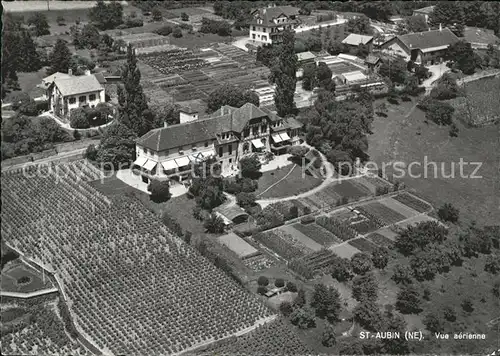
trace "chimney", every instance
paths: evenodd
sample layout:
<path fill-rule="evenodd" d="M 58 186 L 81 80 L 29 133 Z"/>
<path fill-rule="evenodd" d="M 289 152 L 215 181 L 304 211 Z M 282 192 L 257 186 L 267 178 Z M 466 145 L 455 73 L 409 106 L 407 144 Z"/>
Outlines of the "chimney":
<path fill-rule="evenodd" d="M 439 26 L 439 30 L 441 33 L 442 29 L 442 25 L 440 22 Z"/>
<path fill-rule="evenodd" d="M 70 68 L 68 69 L 68 73 L 71 77 L 73 73 L 72 74 L 72 69 Z"/>
<path fill-rule="evenodd" d="M 166 120 L 165 120 L 163 124 L 164 129 L 165 128 L 168 127 L 168 124 Z"/>
<path fill-rule="evenodd" d="M 90 76 L 91 75 L 91 71 L 88 69 L 86 69 L 84 73 L 86 76 Z"/>

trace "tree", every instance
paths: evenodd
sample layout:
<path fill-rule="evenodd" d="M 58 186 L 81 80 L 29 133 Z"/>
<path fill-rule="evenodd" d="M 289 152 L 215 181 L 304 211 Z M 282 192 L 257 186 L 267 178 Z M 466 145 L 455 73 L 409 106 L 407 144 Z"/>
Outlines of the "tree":
<path fill-rule="evenodd" d="M 376 302 L 378 295 L 378 287 L 376 278 L 373 274 L 369 273 L 362 276 L 358 276 L 354 278 L 353 283 L 352 290 L 352 294 L 353 298 L 357 300 L 358 302 L 362 302 L 366 300 L 370 300 Z"/>
<path fill-rule="evenodd" d="M 70 115 L 70 125 L 72 128 L 83 129 L 91 127 L 88 119 L 86 109 L 80 107 L 81 108 L 76 108 L 71 110 Z"/>
<path fill-rule="evenodd" d="M 351 269 L 352 269 L 351 262 L 349 259 L 336 256 L 331 262 L 329 271 L 333 278 L 337 279 L 340 282 L 346 281 L 350 280 L 353 276 Z"/>
<path fill-rule="evenodd" d="M 106 165 L 111 164 L 115 170 L 119 168 L 123 165 L 127 166 L 135 160 L 135 141 L 137 137 L 134 132 L 120 122 L 115 122 L 107 127 L 102 135 L 96 160 L 107 168 L 110 168 Z"/>
<path fill-rule="evenodd" d="M 88 16 L 91 22 L 95 24 L 100 30 L 106 30 L 115 28 L 119 25 L 123 23 L 123 8 L 120 2 L 114 2 L 106 3 L 102 0 L 97 0 L 96 6 L 95 6 L 89 10 Z"/>
<path fill-rule="evenodd" d="M 396 307 L 402 314 L 418 313 L 422 310 L 420 306 L 421 302 L 419 293 L 415 286 L 411 285 L 405 285 L 400 291 L 397 296 Z"/>
<path fill-rule="evenodd" d="M 64 26 L 66 25 L 66 21 L 64 17 L 60 15 L 58 17 L 57 15 L 56 21 L 59 26 Z"/>
<path fill-rule="evenodd" d="M 315 285 L 310 305 L 316 310 L 316 315 L 324 320 L 326 318 L 330 323 L 334 323 L 338 320 L 338 316 L 341 308 L 340 301 L 340 295 L 338 291 L 333 287 L 326 287 L 323 283 Z"/>
<path fill-rule="evenodd" d="M 435 333 L 444 331 L 444 321 L 442 317 L 439 313 L 429 313 L 424 317 L 423 322 L 427 329 L 428 330 Z"/>
<path fill-rule="evenodd" d="M 322 337 L 322 345 L 326 347 L 331 347 L 335 346 L 336 342 L 336 340 L 335 329 L 333 325 L 327 324 L 323 332 Z"/>
<path fill-rule="evenodd" d="M 127 61 L 122 70 L 121 78 L 123 85 L 118 87 L 118 101 L 119 105 L 118 110 L 119 118 L 120 122 L 130 128 L 140 137 L 151 130 L 153 126 L 153 115 L 148 106 L 146 96 L 140 83 L 141 75 L 139 68 L 137 66 L 137 59 L 133 48 L 130 44 L 127 48 Z"/>
<path fill-rule="evenodd" d="M 254 193 L 240 192 L 236 197 L 238 205 L 244 209 L 250 208 L 250 207 L 254 206 L 256 201 L 256 197 Z"/>
<path fill-rule="evenodd" d="M 380 269 L 384 269 L 387 265 L 389 258 L 389 253 L 386 247 L 379 247 L 373 251 L 372 254 L 372 260 L 374 267 Z"/>
<path fill-rule="evenodd" d="M 19 52 L 19 57 L 16 59 L 19 61 L 18 65 L 17 70 L 23 72 L 34 72 L 39 70 L 42 66 L 39 53 L 38 54 L 36 45 L 28 31 L 22 31 L 20 35 L 19 41 L 20 45 Z"/>
<path fill-rule="evenodd" d="M 381 326 L 382 316 L 378 307 L 373 301 L 365 300 L 360 303 L 354 308 L 353 313 L 354 320 L 358 323 L 364 328 L 371 331 L 377 331 Z"/>
<path fill-rule="evenodd" d="M 164 181 L 160 181 L 155 179 L 152 179 L 148 187 L 148 189 L 151 193 L 150 197 L 152 201 L 157 202 L 155 203 L 160 203 L 168 201 L 171 197 L 169 181 L 168 180 Z"/>
<path fill-rule="evenodd" d="M 471 299 L 470 298 L 466 298 L 462 301 L 461 305 L 463 310 L 469 313 L 473 311 L 474 309 L 474 305 Z"/>
<path fill-rule="evenodd" d="M 395 246 L 400 252 L 406 256 L 414 252 L 417 248 L 421 249 L 431 243 L 441 243 L 446 240 L 448 233 L 448 229 L 435 221 L 425 221 L 413 226 L 409 225 L 406 229 L 402 230 L 396 240 Z"/>
<path fill-rule="evenodd" d="M 305 90 L 310 91 L 314 89 L 317 85 L 316 70 L 316 65 L 313 63 L 309 63 L 304 66 L 303 70 L 302 83 L 302 88 Z"/>
<path fill-rule="evenodd" d="M 34 12 L 28 19 L 27 24 L 31 26 L 34 26 L 34 30 L 35 36 L 39 36 L 48 35 L 50 34 L 50 28 L 45 15 L 39 12 Z"/>
<path fill-rule="evenodd" d="M 289 30 L 285 30 L 283 33 L 283 41 L 280 47 L 280 51 L 277 57 L 274 61 L 271 68 L 271 81 L 276 84 L 274 99 L 275 105 L 279 116 L 285 117 L 294 113 L 296 109 L 295 107 L 294 98 L 296 87 L 297 55 L 295 55 L 294 46 L 295 37 L 293 32 Z"/>
<path fill-rule="evenodd" d="M 487 257 L 484 269 L 487 272 L 495 275 L 499 273 L 500 273 L 500 255 L 496 254 L 492 254 Z"/>
<path fill-rule="evenodd" d="M 153 21 L 161 21 L 163 17 L 161 9 L 157 6 L 156 6 L 152 9 L 151 14 L 152 12 L 152 17 Z"/>
<path fill-rule="evenodd" d="M 444 205 L 440 207 L 437 213 L 439 218 L 444 221 L 447 222 L 457 223 L 459 219 L 459 209 L 454 207 L 451 203 L 445 203 Z"/>
<path fill-rule="evenodd" d="M 368 17 L 364 16 L 362 17 L 355 18 L 353 19 L 349 19 L 346 25 L 346 32 L 354 33 L 359 34 L 371 35 L 373 32 L 370 26 L 370 22 Z"/>
<path fill-rule="evenodd" d="M 458 85 L 456 81 L 449 73 L 445 73 L 437 82 L 437 84 L 432 90 L 430 94 L 431 98 L 439 100 L 443 100 L 452 99 L 460 95 L 460 91 Z"/>
<path fill-rule="evenodd" d="M 176 26 L 175 28 L 174 26 L 172 33 L 173 37 L 178 38 L 182 37 L 183 35 L 182 31 L 180 27 Z"/>
<path fill-rule="evenodd" d="M 207 107 L 207 112 L 211 113 L 221 108 L 222 106 L 227 105 L 238 108 L 248 103 L 252 103 L 256 106 L 259 106 L 259 99 L 256 93 L 252 91 L 244 89 L 238 86 L 234 86 L 229 84 L 224 84 L 216 89 L 210 93 L 208 100 Z"/>
<path fill-rule="evenodd" d="M 429 245 L 425 250 L 417 252 L 410 260 L 410 265 L 413 270 L 413 274 L 417 280 L 421 281 L 434 279 L 436 273 L 447 271 L 445 270 L 449 269 L 450 263 L 446 251 L 441 248 L 441 246 L 433 244 L 435 245 Z"/>
<path fill-rule="evenodd" d="M 223 219 L 219 216 L 215 214 L 211 214 L 205 221 L 204 223 L 204 227 L 208 232 L 216 234 L 224 232 L 224 229 L 225 225 Z"/>
<path fill-rule="evenodd" d="M 91 24 L 87 24 L 83 26 L 78 42 L 84 47 L 91 49 L 97 48 L 99 46 L 101 39 L 98 28 L 97 27 Z"/>
<path fill-rule="evenodd" d="M 265 276 L 260 276 L 257 281 L 258 285 L 261 286 L 268 286 L 269 284 L 269 279 Z"/>
<path fill-rule="evenodd" d="M 70 67 L 71 57 L 71 53 L 67 45 L 66 41 L 62 40 L 63 39 L 58 39 L 55 45 L 53 51 L 49 55 L 49 61 L 51 64 L 50 68 L 47 71 L 47 76 L 56 72 L 67 73 Z"/>
<path fill-rule="evenodd" d="M 428 30 L 428 25 L 426 20 L 424 16 L 419 15 L 417 16 L 409 16 L 405 17 L 404 21 L 398 23 L 397 27 L 397 31 L 398 35 L 402 35 L 410 33 L 423 32 Z"/>
<path fill-rule="evenodd" d="M 285 283 L 283 279 L 281 278 L 277 278 L 274 283 L 277 288 L 281 288 L 285 286 Z"/>
<path fill-rule="evenodd" d="M 316 326 L 315 318 L 314 317 L 314 312 L 308 307 L 306 306 L 295 310 L 290 316 L 290 320 L 292 324 L 300 328 L 301 329 L 305 329 L 312 328 Z"/>
<path fill-rule="evenodd" d="M 293 308 L 291 303 L 287 301 L 285 301 L 281 303 L 279 308 L 281 313 L 282 314 L 286 317 L 290 316 L 293 312 Z"/>
<path fill-rule="evenodd" d="M 429 23 L 435 28 L 440 26 L 444 27 L 448 27 L 459 37 L 463 37 L 463 31 L 465 23 L 463 10 L 459 3 L 455 1 L 444 1 L 436 3 L 436 4 L 429 18 Z"/>
<path fill-rule="evenodd" d="M 180 18 L 181 16 L 181 20 L 184 21 L 188 21 L 189 19 L 189 17 L 187 13 L 183 12 L 182 11 Z"/>
<path fill-rule="evenodd" d="M 472 48 L 471 44 L 462 40 L 450 45 L 448 49 L 446 54 L 445 59 L 449 61 L 447 64 L 449 67 L 461 70 L 465 74 L 469 75 L 474 73 L 476 68 L 480 67 L 482 61 L 480 57 L 476 54 Z"/>
<path fill-rule="evenodd" d="M 389 79 L 393 83 L 404 84 L 408 73 L 407 70 L 407 65 L 405 61 L 401 58 L 396 58 L 394 59 L 387 59 L 382 61 L 382 64 L 379 69 L 379 74 L 384 77 Z"/>
<path fill-rule="evenodd" d="M 442 102 L 438 100 L 431 99 L 427 105 L 427 109 L 425 110 L 426 114 L 426 119 L 430 120 L 434 122 L 439 125 L 450 125 L 453 121 L 453 114 L 455 110 L 453 106 L 446 102 Z"/>
<path fill-rule="evenodd" d="M 456 313 L 454 309 L 450 306 L 445 306 L 443 309 L 443 314 L 445 319 L 451 322 L 454 322 L 456 319 Z"/>
<path fill-rule="evenodd" d="M 243 177 L 250 178 L 256 178 L 260 175 L 261 163 L 257 155 L 253 155 L 251 156 L 242 158 L 239 162 L 240 168 L 240 172 Z"/>
<path fill-rule="evenodd" d="M 292 155 L 294 159 L 295 162 L 299 162 L 299 164 L 302 163 L 302 159 L 303 160 L 310 149 L 306 146 L 298 145 L 300 146 L 292 146 L 287 149 L 287 153 Z"/>
<path fill-rule="evenodd" d="M 303 289 L 299 289 L 301 290 L 298 290 L 298 294 L 295 300 L 294 301 L 294 305 L 300 308 L 302 308 L 305 304 L 306 306 L 306 297 L 305 292 Z"/>
<path fill-rule="evenodd" d="M 351 265 L 354 272 L 354 273 L 359 274 L 364 274 L 369 271 L 373 268 L 373 265 L 370 257 L 367 253 L 358 252 L 351 257 Z"/>
<path fill-rule="evenodd" d="M 94 144 L 90 144 L 86 149 L 84 157 L 89 160 L 94 161 L 95 161 L 97 156 L 97 152 L 98 152 Z"/>
<path fill-rule="evenodd" d="M 392 278 L 396 283 L 401 284 L 411 284 L 413 281 L 412 277 L 413 277 L 412 269 L 407 265 L 403 265 L 399 264 L 394 267 L 394 273 L 392 277 Z"/>
<path fill-rule="evenodd" d="M 318 67 L 317 65 L 316 72 L 317 82 L 319 86 L 331 92 L 335 92 L 335 83 L 332 79 L 332 72 L 328 66 L 323 62 L 319 62 Z"/>

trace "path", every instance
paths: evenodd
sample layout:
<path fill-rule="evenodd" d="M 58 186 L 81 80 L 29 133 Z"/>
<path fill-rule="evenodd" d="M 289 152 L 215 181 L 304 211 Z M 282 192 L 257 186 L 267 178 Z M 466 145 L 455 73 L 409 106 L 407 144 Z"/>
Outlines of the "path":
<path fill-rule="evenodd" d="M 263 194 L 281 182 L 289 176 L 293 171 L 296 167 L 297 166 L 295 163 L 294 165 L 286 175 L 282 178 L 276 182 L 274 183 L 263 191 L 257 195 L 257 197 Z"/>
<path fill-rule="evenodd" d="M 312 30 L 312 29 L 323 28 L 329 26 L 333 26 L 345 23 L 347 22 L 347 19 L 336 19 L 338 20 L 324 22 L 314 25 L 309 26 L 299 27 L 295 29 L 295 33 L 299 33 Z"/>
<path fill-rule="evenodd" d="M 9 297 L 26 299 L 34 297 L 48 294 L 57 293 L 59 289 L 55 288 L 50 288 L 48 289 L 44 289 L 32 292 L 28 292 L 24 293 L 22 292 L 18 292 L 0 291 L 0 296 L 5 297 Z"/>
<path fill-rule="evenodd" d="M 326 158 L 322 153 L 318 151 L 323 161 L 326 172 L 326 177 L 321 184 L 306 192 L 287 197 L 263 199 L 255 201 L 264 208 L 268 205 L 279 202 L 303 198 L 310 196 L 322 190 L 332 183 L 347 180 L 358 178 L 367 175 L 367 173 L 360 174 L 355 176 L 340 178 L 334 177 L 334 167 Z M 313 149 L 311 146 L 307 145 L 306 146 Z"/>
<path fill-rule="evenodd" d="M 481 79 L 500 75 L 500 70 L 494 70 L 490 71 L 486 71 L 481 73 L 476 73 L 474 74 L 457 80 L 457 85 L 462 85 L 469 82 Z"/>
<path fill-rule="evenodd" d="M 81 133 L 81 132 L 94 131 L 99 129 L 100 128 L 104 128 L 110 125 L 115 121 L 113 120 L 103 125 L 85 129 L 76 129 L 71 127 L 69 122 L 67 123 L 66 123 L 62 121 L 57 117 L 49 112 L 45 112 L 40 115 L 40 117 L 47 117 L 51 118 L 59 125 L 63 128 L 69 130 L 75 130 Z"/>
<path fill-rule="evenodd" d="M 82 148 L 71 151 L 58 153 L 57 155 L 52 156 L 38 160 L 29 162 L 11 165 L 12 166 L 2 167 L 0 171 L 5 172 L 12 170 L 22 169 L 26 167 L 46 164 L 52 162 L 59 161 L 63 161 L 65 160 L 70 161 L 74 159 L 79 159 L 83 157 L 87 148 Z"/>
<path fill-rule="evenodd" d="M 443 75 L 451 70 L 446 64 L 448 62 L 444 62 L 439 64 L 433 65 L 427 67 L 431 73 L 431 77 L 423 81 L 422 86 L 425 87 L 426 91 L 426 95 L 428 95 L 432 89 L 436 81 Z"/>

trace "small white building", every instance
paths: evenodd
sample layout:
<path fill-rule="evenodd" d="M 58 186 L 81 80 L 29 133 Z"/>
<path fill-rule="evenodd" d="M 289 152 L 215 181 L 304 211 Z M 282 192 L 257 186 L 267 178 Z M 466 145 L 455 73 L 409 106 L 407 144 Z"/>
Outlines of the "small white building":
<path fill-rule="evenodd" d="M 105 102 L 105 90 L 96 77 L 88 71 L 82 76 L 73 76 L 69 75 L 69 77 L 58 75 L 54 77 L 52 82 L 48 88 L 47 94 L 49 102 L 49 110 L 58 116 L 68 116 L 73 109 L 84 106 L 95 107 L 97 104 Z"/>
<path fill-rule="evenodd" d="M 363 73 L 360 71 L 355 71 L 351 72 L 340 74 L 337 78 L 342 82 L 342 84 L 350 85 L 359 84 L 366 81 L 368 77 Z"/>
<path fill-rule="evenodd" d="M 413 16 L 423 16 L 426 22 L 430 21 L 429 20 L 430 15 L 433 13 L 435 6 L 429 6 L 419 9 L 417 9 L 413 10 Z"/>

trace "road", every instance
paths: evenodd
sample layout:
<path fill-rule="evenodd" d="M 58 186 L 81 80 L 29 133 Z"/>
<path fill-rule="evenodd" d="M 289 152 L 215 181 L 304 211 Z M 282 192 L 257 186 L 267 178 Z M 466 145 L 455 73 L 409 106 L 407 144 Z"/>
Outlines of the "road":
<path fill-rule="evenodd" d="M 435 84 L 436 81 L 445 73 L 450 71 L 450 68 L 446 66 L 447 61 L 439 64 L 428 66 L 427 67 L 431 73 L 431 77 L 423 81 L 422 86 L 426 87 L 426 95 L 428 95 L 432 89 Z"/>

